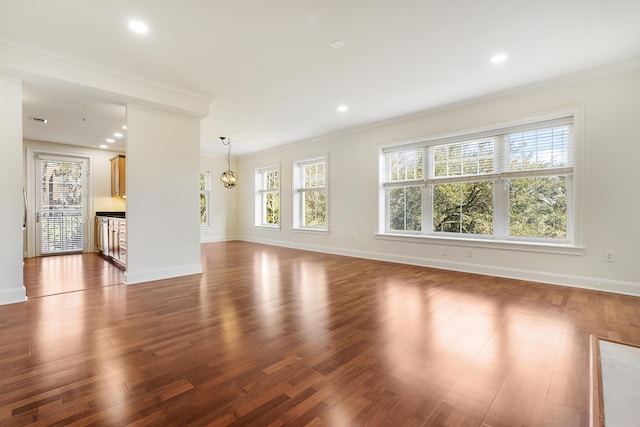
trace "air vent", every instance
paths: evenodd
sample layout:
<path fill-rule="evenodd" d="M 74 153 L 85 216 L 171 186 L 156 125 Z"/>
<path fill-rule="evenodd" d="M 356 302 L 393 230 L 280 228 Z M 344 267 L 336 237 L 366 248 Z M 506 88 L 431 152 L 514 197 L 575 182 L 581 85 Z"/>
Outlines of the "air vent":
<path fill-rule="evenodd" d="M 37 122 L 44 124 L 48 123 L 47 122 L 47 119 L 40 118 L 36 117 L 29 117 L 29 120 Z"/>

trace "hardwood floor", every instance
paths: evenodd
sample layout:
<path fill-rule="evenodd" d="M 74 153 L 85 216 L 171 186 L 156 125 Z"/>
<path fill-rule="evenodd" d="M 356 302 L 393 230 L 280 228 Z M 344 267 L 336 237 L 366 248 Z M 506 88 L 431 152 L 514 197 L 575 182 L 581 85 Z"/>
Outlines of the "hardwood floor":
<path fill-rule="evenodd" d="M 640 345 L 640 298 L 309 252 L 241 242 L 203 244 L 203 275 L 130 286 L 92 287 L 113 274 L 99 266 L 79 274 L 88 289 L 32 299 L 25 303 L 0 307 L 0 425 L 223 425 L 432 426 L 586 426 L 589 422 L 589 334 Z M 27 282 L 28 287 L 57 282 L 59 270 L 50 265 L 48 274 Z"/>
<path fill-rule="evenodd" d="M 28 298 L 33 298 L 100 287 L 118 285 L 123 283 L 124 271 L 116 267 L 111 263 L 97 254 L 88 253 L 59 256 L 49 256 L 25 259 L 24 268 L 24 281 Z"/>

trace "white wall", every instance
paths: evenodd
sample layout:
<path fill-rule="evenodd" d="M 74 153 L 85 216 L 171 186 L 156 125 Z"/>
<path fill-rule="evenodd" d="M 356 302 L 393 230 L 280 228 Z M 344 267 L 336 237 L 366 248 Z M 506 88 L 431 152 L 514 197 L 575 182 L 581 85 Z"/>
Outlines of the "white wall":
<path fill-rule="evenodd" d="M 219 180 L 219 176 L 228 168 L 226 156 L 219 156 L 203 155 L 200 160 L 201 170 L 209 171 L 211 175 L 211 209 L 210 224 L 207 226 L 201 226 L 200 233 L 200 238 L 201 242 L 209 242 L 229 240 L 234 240 L 237 227 L 237 188 L 232 189 L 228 189 L 223 186 Z M 253 177 L 240 176 L 239 179 L 243 186 L 252 182 Z M 231 170 L 237 171 L 237 165 L 232 157 L 231 162 Z"/>
<path fill-rule="evenodd" d="M 110 159 L 119 153 L 106 150 L 99 150 L 63 144 L 29 140 L 24 140 L 24 155 L 25 187 L 27 191 L 29 212 L 26 232 L 27 256 L 31 257 L 35 256 L 35 237 L 33 231 L 35 229 L 34 214 L 36 191 L 34 179 L 34 155 L 38 153 L 47 153 L 82 157 L 89 159 L 89 183 L 92 197 L 89 201 L 89 214 L 87 232 L 88 251 L 95 251 L 94 220 L 96 211 L 126 211 L 126 200 L 119 197 L 111 197 Z"/>
<path fill-rule="evenodd" d="M 640 295 L 640 180 L 636 174 L 640 152 L 640 63 L 632 62 L 596 72 L 587 73 L 494 96 L 351 132 L 241 157 L 238 161 L 241 176 L 252 177 L 256 168 L 281 162 L 282 171 L 281 212 L 282 228 L 279 232 L 253 227 L 253 186 L 246 177 L 238 187 L 238 236 L 245 240 L 379 259 L 583 287 Z M 473 247 L 473 258 L 467 258 L 464 247 L 441 243 L 392 241 L 376 238 L 378 195 L 378 144 L 436 135 L 502 123 L 576 105 L 583 107 L 584 197 L 582 241 L 584 249 L 572 254 L 549 253 Z M 291 208 L 291 165 L 294 160 L 329 152 L 329 234 L 316 234 L 292 231 Z M 604 262 L 604 250 L 615 250 L 615 263 Z M 446 259 L 440 253 L 441 246 L 449 247 Z"/>
<path fill-rule="evenodd" d="M 127 105 L 127 229 L 128 245 L 126 282 L 128 284 L 201 273 L 199 213 L 200 127 L 199 119 L 131 105 Z"/>
<path fill-rule="evenodd" d="M 20 80 L 0 76 L 0 141 L 2 145 L 2 154 L 3 164 L 0 170 L 0 199 L 2 199 L 2 209 L 0 209 L 0 224 L 2 224 L 2 237 L 0 241 L 0 304 L 8 304 L 26 300 L 26 291 L 23 285 L 23 197 L 23 182 L 18 178 L 22 176 L 22 85 Z"/>

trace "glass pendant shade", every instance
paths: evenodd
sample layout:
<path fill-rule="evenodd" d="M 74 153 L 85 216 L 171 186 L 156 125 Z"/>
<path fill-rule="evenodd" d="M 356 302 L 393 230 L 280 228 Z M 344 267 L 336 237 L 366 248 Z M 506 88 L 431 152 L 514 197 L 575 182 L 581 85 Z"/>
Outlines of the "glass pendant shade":
<path fill-rule="evenodd" d="M 225 187 L 226 188 L 230 189 L 235 187 L 237 183 L 237 175 L 234 171 L 228 170 L 224 172 L 220 175 L 220 180 Z"/>
<path fill-rule="evenodd" d="M 231 140 L 224 137 L 220 137 L 221 142 L 228 147 L 227 157 L 228 169 L 220 175 L 220 180 L 222 184 L 223 184 L 225 188 L 230 189 L 234 188 L 237 185 L 238 179 L 237 173 L 231 170 L 230 165 L 230 152 L 231 148 L 230 144 Z"/>

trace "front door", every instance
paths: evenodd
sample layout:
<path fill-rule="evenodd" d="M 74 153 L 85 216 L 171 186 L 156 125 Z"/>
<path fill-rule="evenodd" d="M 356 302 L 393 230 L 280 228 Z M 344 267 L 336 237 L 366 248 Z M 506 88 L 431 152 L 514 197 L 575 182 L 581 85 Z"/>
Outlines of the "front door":
<path fill-rule="evenodd" d="M 47 255 L 82 252 L 84 248 L 87 234 L 87 222 L 88 216 L 86 195 L 87 183 L 87 159 L 39 154 L 37 158 L 37 174 L 36 181 L 38 206 L 36 212 L 36 255 Z"/>

